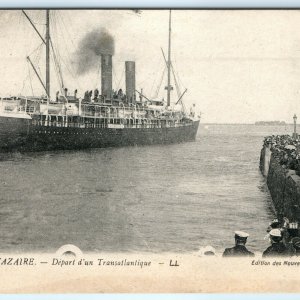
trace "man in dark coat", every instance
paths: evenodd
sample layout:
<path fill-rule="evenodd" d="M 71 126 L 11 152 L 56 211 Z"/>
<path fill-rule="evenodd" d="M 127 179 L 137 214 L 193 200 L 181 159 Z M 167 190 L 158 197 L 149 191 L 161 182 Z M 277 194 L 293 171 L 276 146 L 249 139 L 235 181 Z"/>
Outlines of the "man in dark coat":
<path fill-rule="evenodd" d="M 226 248 L 223 254 L 223 257 L 253 257 L 254 255 L 254 253 L 250 252 L 246 247 L 245 245 L 247 241 L 249 234 L 241 231 L 236 231 L 235 234 L 235 246 L 231 248 Z"/>
<path fill-rule="evenodd" d="M 282 257 L 291 256 L 292 254 L 289 250 L 285 245 L 282 240 L 283 239 L 281 230 L 279 229 L 272 229 L 269 234 L 270 236 L 270 238 L 271 246 L 270 246 L 263 252 L 262 257 Z"/>

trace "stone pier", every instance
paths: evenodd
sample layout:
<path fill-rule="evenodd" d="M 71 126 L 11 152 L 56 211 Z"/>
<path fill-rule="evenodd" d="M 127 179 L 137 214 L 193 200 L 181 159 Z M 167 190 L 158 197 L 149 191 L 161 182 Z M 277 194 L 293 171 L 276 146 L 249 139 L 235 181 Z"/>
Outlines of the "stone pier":
<path fill-rule="evenodd" d="M 290 221 L 296 221 L 300 222 L 300 176 L 296 175 L 295 171 L 286 168 L 273 156 L 269 146 L 264 146 L 261 151 L 260 162 L 260 169 L 262 174 L 266 177 L 267 183 L 277 214 L 287 217 Z"/>

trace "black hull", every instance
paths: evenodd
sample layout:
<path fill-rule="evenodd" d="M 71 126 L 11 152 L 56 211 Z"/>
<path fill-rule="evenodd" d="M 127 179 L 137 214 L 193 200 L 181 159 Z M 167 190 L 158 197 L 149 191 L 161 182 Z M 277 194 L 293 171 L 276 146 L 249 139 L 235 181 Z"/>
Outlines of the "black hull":
<path fill-rule="evenodd" d="M 199 121 L 195 121 L 187 125 L 178 127 L 152 128 L 89 128 L 67 127 L 59 127 L 41 126 L 33 125 L 31 120 L 15 118 L 0 117 L 0 151 L 36 151 L 59 150 L 70 150 L 92 148 L 115 147 L 139 145 L 164 144 L 181 143 L 195 140 L 199 124 Z"/>

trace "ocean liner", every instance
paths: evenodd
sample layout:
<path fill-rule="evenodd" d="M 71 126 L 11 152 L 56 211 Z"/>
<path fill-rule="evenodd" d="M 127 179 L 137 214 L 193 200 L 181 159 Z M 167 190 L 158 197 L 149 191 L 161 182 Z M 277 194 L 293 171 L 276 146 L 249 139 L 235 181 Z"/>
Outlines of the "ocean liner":
<path fill-rule="evenodd" d="M 36 151 L 76 149 L 157 144 L 164 144 L 186 142 L 195 140 L 200 120 L 193 110 L 187 112 L 182 101 L 185 91 L 174 102 L 177 106 L 171 106 L 171 71 L 175 77 L 171 59 L 171 10 L 169 16 L 168 57 L 164 59 L 167 71 L 167 84 L 165 88 L 167 93 L 167 101 L 149 98 L 145 96 L 142 91 L 136 90 L 135 73 L 135 61 L 125 61 L 125 79 L 126 93 L 121 90 L 114 92 L 112 88 L 112 55 L 104 53 L 101 55 L 101 94 L 97 89 L 93 92 L 85 92 L 83 96 L 79 97 L 76 89 L 72 96 L 68 94 L 68 90 L 61 85 L 61 94 L 57 93 L 55 99 L 50 97 L 50 50 L 54 51 L 50 34 L 50 11 L 46 9 L 46 33 L 44 38 L 24 10 L 23 13 L 43 42 L 46 49 L 46 76 L 45 83 L 28 56 L 27 58 L 46 93 L 45 97 L 5 97 L 0 99 L 0 151 Z M 180 105 L 181 109 L 174 109 Z"/>

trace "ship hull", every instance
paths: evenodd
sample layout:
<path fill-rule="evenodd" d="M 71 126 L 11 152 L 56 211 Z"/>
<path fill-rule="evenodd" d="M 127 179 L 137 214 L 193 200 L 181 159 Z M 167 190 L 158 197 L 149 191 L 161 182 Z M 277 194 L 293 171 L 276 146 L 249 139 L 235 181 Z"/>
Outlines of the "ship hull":
<path fill-rule="evenodd" d="M 0 116 L 0 151 L 36 151 L 59 150 L 71 150 L 91 148 L 116 147 L 139 145 L 164 144 L 181 143 L 195 140 L 199 124 L 199 121 L 194 121 L 188 125 L 177 127 L 153 128 L 90 128 L 68 127 L 42 126 L 34 125 L 31 120 L 24 119 L 6 118 Z"/>
<path fill-rule="evenodd" d="M 0 116 L 0 150 L 4 150 L 11 151 L 15 149 L 22 148 L 26 145 L 30 130 L 31 120 L 29 119 Z"/>

